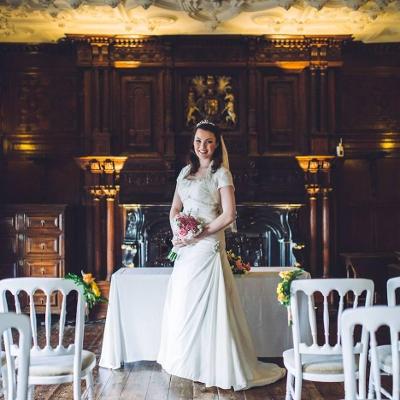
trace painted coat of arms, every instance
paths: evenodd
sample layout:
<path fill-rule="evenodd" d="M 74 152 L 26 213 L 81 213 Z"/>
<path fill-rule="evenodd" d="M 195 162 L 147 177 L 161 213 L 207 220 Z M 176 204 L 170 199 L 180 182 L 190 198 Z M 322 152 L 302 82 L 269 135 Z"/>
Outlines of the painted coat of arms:
<path fill-rule="evenodd" d="M 236 104 L 235 97 L 231 82 L 232 78 L 228 76 L 210 75 L 205 76 L 196 76 L 190 79 L 188 89 L 186 107 L 186 127 L 191 128 L 203 119 L 207 119 L 217 124 L 222 128 L 231 129 L 236 127 L 238 121 L 236 110 Z"/>

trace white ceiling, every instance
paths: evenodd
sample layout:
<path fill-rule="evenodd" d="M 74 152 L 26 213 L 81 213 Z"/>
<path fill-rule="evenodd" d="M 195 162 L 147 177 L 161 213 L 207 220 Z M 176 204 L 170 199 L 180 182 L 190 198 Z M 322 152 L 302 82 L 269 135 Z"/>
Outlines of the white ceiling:
<path fill-rule="evenodd" d="M 367 42 L 400 42 L 400 0 L 175 0 L 0 0 L 0 42 L 55 42 L 66 34 L 130 34 L 159 35 L 182 34 L 244 34 L 248 35 L 277 34 L 307 35 L 312 34 L 352 34 L 356 40 Z"/>

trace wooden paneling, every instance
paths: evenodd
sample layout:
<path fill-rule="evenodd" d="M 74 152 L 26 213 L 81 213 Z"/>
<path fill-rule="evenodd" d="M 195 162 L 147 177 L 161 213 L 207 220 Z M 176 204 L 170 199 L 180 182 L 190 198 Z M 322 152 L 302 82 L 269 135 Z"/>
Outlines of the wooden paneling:
<path fill-rule="evenodd" d="M 262 105 L 262 125 L 259 149 L 262 154 L 280 153 L 281 154 L 296 154 L 301 153 L 304 133 L 304 127 L 302 123 L 302 110 L 300 105 L 305 99 L 300 97 L 300 90 L 299 90 L 301 75 L 268 73 L 264 72 L 262 78 L 262 95 L 260 101 Z"/>
<path fill-rule="evenodd" d="M 338 205 L 339 214 L 337 223 L 339 227 L 339 246 L 341 251 L 389 251 L 394 250 L 399 246 L 400 222 L 400 211 L 398 206 L 400 198 L 400 192 L 398 183 L 400 178 L 399 174 L 400 158 L 386 158 L 374 159 L 364 157 L 363 159 L 354 159 L 346 160 L 341 170 Z"/>
<path fill-rule="evenodd" d="M 128 38 L 87 36 L 71 38 L 56 44 L 41 45 L 5 44 L 0 45 L 0 186 L 3 190 L 1 203 L 64 203 L 71 206 L 78 218 L 72 234 L 76 239 L 73 248 L 77 260 L 88 260 L 83 231 L 92 229 L 85 205 L 83 176 L 74 162 L 73 156 L 96 154 L 123 154 L 129 157 L 121 174 L 121 201 L 125 203 L 169 202 L 172 198 L 177 173 L 185 163 L 191 140 L 191 129 L 186 122 L 191 80 L 197 76 L 230 77 L 237 119 L 235 124 L 227 123 L 222 128 L 228 148 L 238 201 L 305 201 L 304 179 L 292 156 L 314 152 L 333 154 L 340 137 L 344 140 L 345 160 L 334 165 L 333 225 L 335 232 L 333 247 L 337 252 L 377 250 L 388 251 L 400 248 L 398 203 L 400 199 L 400 48 L 398 44 L 369 44 L 355 43 L 343 37 L 270 37 L 213 35 Z M 14 235 L 8 235 L 7 249 L 24 247 Z M 18 227 L 19 222 L 11 214 L 0 226 Z M 2 265 L 2 271 L 16 271 L 16 264 L 8 258 Z M 31 220 L 32 226 L 41 226 L 41 220 Z M 223 96 L 218 106 L 222 110 L 226 101 Z"/>
<path fill-rule="evenodd" d="M 78 150 L 79 142 L 78 129 L 78 85 L 79 77 L 74 65 L 74 60 L 70 48 L 59 45 L 59 54 L 50 52 L 47 46 L 32 48 L 28 47 L 23 51 L 15 45 L 7 48 L 0 66 L 3 77 L 1 85 L 2 132 L 4 136 L 4 148 L 7 154 L 15 156 L 58 154 L 70 154 Z"/>
<path fill-rule="evenodd" d="M 161 126 L 163 111 L 162 92 L 160 92 L 159 74 L 147 74 L 131 73 L 125 72 L 118 77 L 119 79 L 120 94 L 118 95 L 120 104 L 120 112 L 118 116 L 118 125 L 121 126 L 121 151 L 129 153 L 134 153 L 151 154 L 161 156 L 163 145 Z"/>
<path fill-rule="evenodd" d="M 359 68 L 343 69 L 338 77 L 337 84 L 338 103 L 337 126 L 337 130 L 344 134 L 359 133 L 364 134 L 394 132 L 400 130 L 400 102 L 398 101 L 400 89 L 400 68 L 387 67 L 373 68 L 365 68 Z"/>

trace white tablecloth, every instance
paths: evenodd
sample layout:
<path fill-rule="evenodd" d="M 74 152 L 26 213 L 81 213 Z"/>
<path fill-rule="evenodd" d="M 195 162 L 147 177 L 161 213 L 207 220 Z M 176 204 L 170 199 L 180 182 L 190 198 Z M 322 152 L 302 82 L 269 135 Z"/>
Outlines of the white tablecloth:
<path fill-rule="evenodd" d="M 160 341 L 161 321 L 168 280 L 173 268 L 144 268 L 132 269 L 122 268 L 112 275 L 108 310 L 104 332 L 102 352 L 99 366 L 107 368 L 120 368 L 123 362 L 132 362 L 142 360 L 156 360 Z M 291 267 L 255 267 L 247 275 L 236 275 L 236 283 L 253 338 L 258 357 L 281 357 L 284 350 L 292 347 L 291 330 L 288 324 L 286 308 L 279 304 L 276 299 L 276 287 L 279 280 L 278 273 L 283 270 L 291 270 Z"/>

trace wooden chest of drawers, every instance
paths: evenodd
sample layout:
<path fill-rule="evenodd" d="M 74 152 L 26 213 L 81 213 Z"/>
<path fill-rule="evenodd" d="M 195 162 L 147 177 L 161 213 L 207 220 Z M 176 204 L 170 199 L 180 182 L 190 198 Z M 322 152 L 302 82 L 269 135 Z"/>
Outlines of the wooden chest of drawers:
<path fill-rule="evenodd" d="M 0 205 L 0 278 L 29 276 L 36 277 L 62 277 L 65 273 L 65 205 L 51 204 L 20 204 L 18 205 Z M 58 312 L 59 296 L 54 296 L 52 303 L 54 312 Z M 43 301 L 42 295 L 38 294 L 35 301 L 39 309 Z"/>

